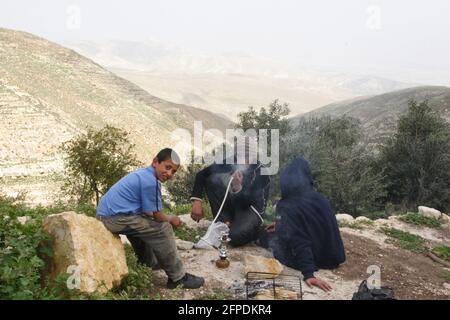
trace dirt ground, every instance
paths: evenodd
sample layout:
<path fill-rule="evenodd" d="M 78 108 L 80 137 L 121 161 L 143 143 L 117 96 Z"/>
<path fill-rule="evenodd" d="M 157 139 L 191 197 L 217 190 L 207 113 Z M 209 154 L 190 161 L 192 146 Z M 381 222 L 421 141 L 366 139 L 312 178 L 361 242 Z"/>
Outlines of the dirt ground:
<path fill-rule="evenodd" d="M 423 254 L 416 253 L 399 248 L 385 242 L 386 236 L 378 231 L 379 224 L 363 230 L 357 230 L 349 228 L 340 228 L 348 260 L 336 270 L 321 270 L 316 273 L 316 277 L 322 278 L 332 286 L 333 290 L 329 293 L 324 292 L 317 288 L 308 288 L 303 281 L 303 300 L 349 300 L 357 290 L 361 281 L 368 278 L 367 268 L 372 265 L 380 266 L 381 272 L 381 285 L 393 288 L 395 297 L 399 299 L 450 299 L 450 283 L 446 275 L 450 270 Z M 242 291 L 245 287 L 244 255 L 254 255 L 271 258 L 271 252 L 254 245 L 248 245 L 244 247 L 229 249 L 230 268 L 224 269 L 219 269 L 214 265 L 219 253 L 215 250 L 198 250 L 194 249 L 180 252 L 187 271 L 205 278 L 205 286 L 195 290 L 168 290 L 164 288 L 167 279 L 162 271 L 154 271 L 154 287 L 151 294 L 152 298 L 173 299 L 223 298 L 234 299 L 246 299 Z M 429 240 L 437 244 L 450 244 L 447 231 L 442 232 L 422 227 L 414 227 L 406 225 L 395 219 L 391 219 L 388 223 L 394 227 L 424 236 Z M 285 267 L 282 273 L 301 277 L 301 272 Z"/>
<path fill-rule="evenodd" d="M 356 279 L 361 280 L 369 275 L 366 271 L 368 266 L 373 265 L 378 265 L 381 269 L 381 285 L 393 288 L 396 298 L 401 299 L 450 299 L 450 291 L 443 286 L 446 281 L 445 273 L 446 269 L 423 254 L 414 253 L 400 248 L 381 248 L 376 242 L 365 237 L 362 237 L 347 233 L 344 231 L 342 235 L 346 251 L 347 260 L 335 273 L 345 279 L 349 280 Z"/>

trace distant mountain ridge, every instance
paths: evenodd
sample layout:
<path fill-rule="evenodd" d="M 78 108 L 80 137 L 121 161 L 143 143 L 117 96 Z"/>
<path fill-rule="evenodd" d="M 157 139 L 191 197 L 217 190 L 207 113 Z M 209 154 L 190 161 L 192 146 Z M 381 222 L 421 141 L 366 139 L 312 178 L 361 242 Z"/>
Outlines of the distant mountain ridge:
<path fill-rule="evenodd" d="M 418 102 L 428 101 L 429 105 L 444 118 L 450 122 L 450 88 L 441 86 L 421 86 L 369 97 L 361 97 L 328 105 L 292 119 L 295 124 L 301 118 L 328 116 L 335 117 L 348 116 L 356 118 L 360 120 L 364 131 L 371 141 L 375 142 L 389 135 L 395 130 L 399 116 L 403 114 L 407 111 L 409 101 L 414 100 Z"/>
<path fill-rule="evenodd" d="M 225 108 L 229 117 L 234 118 L 238 112 L 246 110 L 249 105 L 256 107 L 266 106 L 277 98 L 290 104 L 293 115 L 304 113 L 330 103 L 362 95 L 373 95 L 406 88 L 416 85 L 375 76 L 351 74 L 321 70 L 258 56 L 236 52 L 209 54 L 188 50 L 156 41 L 137 42 L 133 41 L 110 40 L 108 41 L 67 41 L 62 43 L 88 57 L 117 74 L 137 84 L 154 95 L 179 103 L 190 104 L 219 113 Z"/>

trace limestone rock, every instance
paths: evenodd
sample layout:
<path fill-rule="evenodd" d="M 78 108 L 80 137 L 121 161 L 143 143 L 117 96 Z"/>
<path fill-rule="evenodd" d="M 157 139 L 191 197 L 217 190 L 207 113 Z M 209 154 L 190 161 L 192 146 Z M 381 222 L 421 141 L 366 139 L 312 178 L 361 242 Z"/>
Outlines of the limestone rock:
<path fill-rule="evenodd" d="M 283 265 L 277 260 L 272 258 L 266 258 L 259 256 L 249 255 L 244 256 L 245 274 L 249 272 L 253 272 L 270 273 L 277 275 L 281 273 L 283 269 Z"/>
<path fill-rule="evenodd" d="M 423 216 L 437 219 L 441 218 L 441 212 L 435 209 L 423 206 L 419 206 L 418 208 L 419 214 L 423 215 Z"/>
<path fill-rule="evenodd" d="M 358 217 L 354 220 L 357 222 L 368 223 L 372 222 L 372 220 L 364 216 L 359 216 L 361 217 Z"/>
<path fill-rule="evenodd" d="M 31 218 L 28 216 L 20 216 L 22 217 L 17 217 L 18 222 L 23 225 L 25 225 Z"/>
<path fill-rule="evenodd" d="M 375 219 L 375 224 L 381 226 L 385 225 L 389 225 L 391 221 L 387 219 L 377 219 L 376 221 Z"/>
<path fill-rule="evenodd" d="M 179 250 L 183 250 L 185 251 L 190 250 L 194 248 L 194 243 L 189 241 L 185 241 L 180 239 L 176 239 L 176 243 L 177 247 Z"/>
<path fill-rule="evenodd" d="M 443 224 L 449 224 L 450 222 L 450 217 L 446 214 L 442 213 L 441 218 L 441 222 L 442 220 Z"/>
<path fill-rule="evenodd" d="M 50 279 L 54 279 L 59 274 L 69 272 L 71 276 L 79 274 L 79 279 L 77 287 L 83 293 L 101 292 L 105 292 L 118 285 L 128 272 L 124 247 L 119 237 L 114 235 L 105 228 L 102 222 L 82 214 L 78 214 L 74 212 L 64 212 L 64 213 L 49 215 L 44 222 L 44 229 L 52 238 L 54 255 L 50 267 Z"/>
<path fill-rule="evenodd" d="M 211 221 L 203 219 L 198 222 L 198 223 L 191 218 L 190 214 L 186 214 L 184 215 L 180 215 L 179 217 L 183 223 L 184 224 L 189 228 L 192 229 L 207 229 L 211 223 Z"/>
<path fill-rule="evenodd" d="M 336 217 L 337 221 L 348 222 L 353 222 L 354 218 L 351 215 L 347 214 L 336 214 Z"/>

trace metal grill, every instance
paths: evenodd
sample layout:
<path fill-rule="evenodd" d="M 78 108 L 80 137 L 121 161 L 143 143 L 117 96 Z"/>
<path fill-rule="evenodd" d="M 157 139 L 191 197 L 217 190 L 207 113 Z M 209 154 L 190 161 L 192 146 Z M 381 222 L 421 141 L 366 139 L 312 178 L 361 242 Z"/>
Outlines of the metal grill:
<path fill-rule="evenodd" d="M 247 300 L 302 300 L 303 296 L 301 277 L 289 275 L 257 272 L 249 272 L 246 276 L 246 280 L 245 284 L 246 288 L 246 296 Z"/>

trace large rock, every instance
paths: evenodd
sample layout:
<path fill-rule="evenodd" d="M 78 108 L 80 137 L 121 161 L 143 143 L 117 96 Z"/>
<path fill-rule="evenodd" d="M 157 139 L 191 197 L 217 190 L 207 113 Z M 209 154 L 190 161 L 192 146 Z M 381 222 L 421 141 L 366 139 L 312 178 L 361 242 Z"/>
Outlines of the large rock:
<path fill-rule="evenodd" d="M 119 237 L 114 235 L 105 228 L 102 222 L 82 214 L 78 214 L 74 212 L 66 212 L 58 214 L 50 215 L 44 220 L 44 230 L 52 237 L 54 256 L 50 268 L 50 278 L 53 279 L 58 275 L 62 273 L 70 273 L 72 278 L 72 282 L 80 291 L 85 293 L 100 292 L 105 292 L 111 289 L 120 283 L 123 278 L 128 275 L 128 270 L 124 247 Z M 79 273 L 79 281 L 77 282 L 72 276 Z"/>
<path fill-rule="evenodd" d="M 353 216 L 352 216 L 348 214 L 336 214 L 336 217 L 337 221 L 342 222 L 353 222 L 354 219 Z"/>
<path fill-rule="evenodd" d="M 245 275 L 250 272 L 267 273 L 278 275 L 282 272 L 283 266 L 278 260 L 271 258 L 266 258 L 259 256 L 249 255 L 244 256 L 245 271 Z"/>
<path fill-rule="evenodd" d="M 446 214 L 442 213 L 441 217 L 441 221 L 445 224 L 449 224 L 450 222 L 450 217 Z"/>
<path fill-rule="evenodd" d="M 424 215 L 422 216 L 438 219 L 440 219 L 442 214 L 441 213 L 441 212 L 435 209 L 423 206 L 419 206 L 418 208 L 419 214 Z"/>
<path fill-rule="evenodd" d="M 185 241 L 180 239 L 176 239 L 176 244 L 178 249 L 181 250 L 185 251 L 190 250 L 194 248 L 194 243 L 189 241 Z"/>
<path fill-rule="evenodd" d="M 372 220 L 364 216 L 360 216 L 356 218 L 355 221 L 358 222 L 362 223 L 366 223 L 368 224 L 373 222 Z"/>

